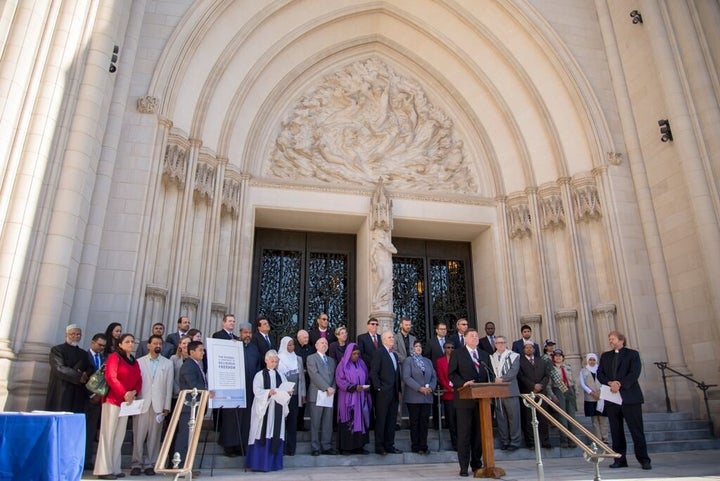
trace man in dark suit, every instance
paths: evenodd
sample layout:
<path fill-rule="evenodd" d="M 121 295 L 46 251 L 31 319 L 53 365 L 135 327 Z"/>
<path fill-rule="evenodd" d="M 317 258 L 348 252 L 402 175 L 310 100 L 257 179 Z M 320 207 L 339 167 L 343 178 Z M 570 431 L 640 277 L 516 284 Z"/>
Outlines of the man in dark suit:
<path fill-rule="evenodd" d="M 219 432 L 218 444 L 223 447 L 225 455 L 229 457 L 234 457 L 239 454 L 243 454 L 240 429 L 241 425 L 241 416 L 240 409 L 236 407 L 226 407 L 218 409 L 214 409 L 216 431 Z M 235 318 L 233 314 L 227 314 L 223 317 L 222 324 L 222 329 L 212 334 L 211 338 L 236 341 L 240 339 L 234 334 L 235 324 Z"/>
<path fill-rule="evenodd" d="M 265 366 L 265 355 L 268 350 L 276 348 L 269 334 L 271 329 L 269 321 L 266 317 L 262 316 L 255 321 L 256 332 L 253 332 L 252 341 L 256 346 L 260 355 L 262 366 Z"/>
<path fill-rule="evenodd" d="M 188 352 L 189 356 L 184 362 L 179 371 L 179 386 L 180 390 L 184 390 L 196 388 L 199 390 L 207 390 L 207 380 L 202 367 L 202 362 L 205 352 L 203 343 L 199 341 L 193 341 L 188 344 Z M 181 465 L 183 465 L 187 456 L 189 429 L 188 423 L 190 419 L 190 406 L 184 406 L 178 421 L 177 431 L 174 452 L 179 452 L 182 459 Z M 184 400 L 179 398 L 178 403 L 184 402 Z M 188 401 L 190 397 L 188 394 Z"/>
<path fill-rule="evenodd" d="M 63 411 L 84 414 L 88 395 L 84 385 L 89 378 L 88 371 L 90 366 L 87 352 L 78 346 L 82 338 L 82 330 L 75 324 L 71 324 L 66 327 L 65 342 L 51 348 L 49 356 L 50 374 L 47 389 L 45 410 L 50 411 Z"/>
<path fill-rule="evenodd" d="M 400 362 L 393 350 L 394 337 L 392 331 L 384 331 L 381 337 L 382 346 L 377 351 L 371 362 L 370 375 L 372 387 L 376 395 L 375 450 L 377 454 L 397 453 L 398 454 L 403 452 L 394 446 L 396 414 L 398 408 L 401 385 L 401 377 Z"/>
<path fill-rule="evenodd" d="M 612 463 L 611 468 L 627 467 L 626 453 L 627 449 L 623 423 L 623 419 L 627 425 L 633 440 L 635 456 L 644 470 L 651 470 L 651 460 L 648 455 L 642 415 L 643 394 L 638 382 L 642 366 L 638 351 L 625 347 L 626 340 L 624 335 L 616 331 L 610 331 L 608 338 L 611 349 L 601 355 L 600 364 L 597 374 L 598 381 L 610 387 L 611 392 L 621 394 L 623 404 L 619 405 L 607 400 L 605 404 L 605 412 L 608 417 L 612 439 L 612 449 L 623 456 Z"/>
<path fill-rule="evenodd" d="M 163 350 L 162 355 L 167 358 L 169 358 L 176 353 L 180 339 L 186 335 L 190 328 L 190 322 L 188 316 L 180 316 L 177 322 L 177 331 L 168 334 L 163 345 Z"/>
<path fill-rule="evenodd" d="M 487 353 L 478 349 L 479 335 L 475 329 L 468 329 L 465 333 L 464 346 L 455 349 L 450 360 L 448 371 L 448 376 L 454 388 L 456 412 L 458 421 L 457 435 L 458 460 L 460 467 L 460 476 L 468 477 L 468 464 L 474 472 L 482 467 L 481 431 L 478 406 L 478 399 L 460 399 L 459 389 L 467 385 L 479 382 L 491 382 L 492 378 L 489 369 L 490 359 Z"/>
<path fill-rule="evenodd" d="M 140 341 L 137 347 L 135 354 L 135 358 L 138 359 L 148 354 L 148 341 Z M 164 334 L 165 329 L 164 324 L 157 322 L 153 324 L 151 331 L 151 335 L 154 335 L 162 337 Z"/>
<path fill-rule="evenodd" d="M 329 328 L 329 317 L 325 312 L 319 314 L 313 327 L 309 332 L 310 344 L 314 346 L 319 338 L 324 337 L 330 345 L 338 340 L 332 329 Z"/>
<path fill-rule="evenodd" d="M 375 318 L 370 318 L 367 322 L 367 332 L 359 335 L 357 338 L 357 343 L 360 349 L 361 357 L 368 368 L 370 368 L 373 356 L 377 350 L 381 345 L 380 335 L 377 333 L 379 324 L 379 321 Z"/>
<path fill-rule="evenodd" d="M 96 451 L 94 445 L 99 427 L 102 408 L 102 397 L 87 390 L 87 401 L 85 410 L 86 422 L 86 436 L 85 469 L 93 469 L 94 465 L 92 461 L 94 455 Z M 107 344 L 107 338 L 104 333 L 98 333 L 93 336 L 90 347 L 87 351 L 88 362 L 90 367 L 87 372 L 89 378 L 106 362 L 105 348 Z"/>
<path fill-rule="evenodd" d="M 521 393 L 546 393 L 550 375 L 549 366 L 541 359 L 537 357 L 533 344 L 525 344 L 523 347 L 523 353 L 520 357 L 520 369 L 517 376 L 518 386 Z M 521 404 L 522 415 L 521 420 L 523 433 L 526 444 L 529 449 L 534 449 L 534 437 L 531 421 L 531 417 L 532 413 L 531 409 Z M 543 448 L 550 448 L 548 421 L 543 414 L 538 413 L 537 416 L 539 424 L 539 435 L 541 444 Z"/>
<path fill-rule="evenodd" d="M 491 355 L 496 351 L 495 342 L 495 326 L 493 322 L 486 322 L 484 327 L 486 335 L 481 338 L 479 342 L 479 348 Z"/>
<path fill-rule="evenodd" d="M 535 357 L 538 358 L 542 355 L 538 344 L 532 340 L 532 328 L 528 325 L 523 325 L 521 328 L 521 338 L 514 341 L 512 345 L 512 351 L 522 355 L 524 352 L 524 344 L 532 343 L 534 349 Z"/>
<path fill-rule="evenodd" d="M 469 326 L 467 318 L 461 318 L 456 321 L 455 332 L 448 336 L 448 339 L 454 343 L 456 349 L 464 345 L 465 341 L 464 337 L 467 330 Z"/>

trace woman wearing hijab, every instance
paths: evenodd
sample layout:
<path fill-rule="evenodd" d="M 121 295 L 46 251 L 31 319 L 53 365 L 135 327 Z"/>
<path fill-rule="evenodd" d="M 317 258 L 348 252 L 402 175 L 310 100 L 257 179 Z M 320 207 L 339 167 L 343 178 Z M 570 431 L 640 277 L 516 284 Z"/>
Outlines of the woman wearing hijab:
<path fill-rule="evenodd" d="M 608 424 L 607 419 L 603 413 L 603 402 L 600 398 L 600 388 L 601 384 L 597 379 L 597 371 L 599 366 L 598 357 L 595 353 L 588 353 L 586 356 L 586 365 L 580 372 L 580 384 L 584 392 L 584 409 L 585 415 L 592 418 L 593 428 L 594 434 L 605 442 L 609 439 L 607 435 L 608 429 Z"/>
<path fill-rule="evenodd" d="M 117 350 L 117 347 L 121 337 L 122 332 L 122 328 L 121 324 L 116 322 L 111 322 L 106 329 L 105 334 L 107 341 L 105 349 L 105 355 L 108 356 Z"/>
<path fill-rule="evenodd" d="M 302 358 L 294 353 L 295 347 L 293 339 L 287 336 L 282 338 L 278 354 L 279 358 L 278 371 L 290 382 L 295 382 L 295 388 L 289 402 L 289 411 L 286 421 L 285 443 L 284 454 L 290 456 L 294 456 L 296 451 L 297 424 L 297 420 L 299 409 L 305 402 L 306 389 Z"/>
<path fill-rule="evenodd" d="M 134 401 L 137 394 L 142 389 L 142 378 L 139 365 L 131 354 L 135 348 L 134 343 L 134 335 L 126 333 L 120 337 L 116 352 L 112 353 L 107 359 L 106 364 L 105 377 L 110 390 L 103 400 L 98 448 L 95 465 L 93 473 L 100 479 L 115 479 L 126 476 L 121 471 L 121 449 L 126 431 L 128 416 L 119 417 L 121 403 Z"/>
<path fill-rule="evenodd" d="M 335 372 L 335 376 L 338 393 L 337 403 L 338 435 L 338 449 L 341 453 L 370 454 L 364 447 L 369 441 L 370 416 L 372 405 L 369 389 L 370 381 L 368 368 L 360 356 L 360 349 L 357 344 L 350 342 L 347 346 Z"/>
<path fill-rule="evenodd" d="M 277 351 L 273 349 L 267 351 L 264 358 L 266 367 L 255 375 L 253 382 L 253 391 L 254 395 L 248 444 L 248 450 L 245 462 L 246 467 L 254 471 L 274 471 L 283 469 L 283 456 L 285 429 L 285 419 L 289 410 L 290 393 L 278 389 L 286 379 L 278 370 L 279 358 Z"/>
<path fill-rule="evenodd" d="M 422 345 L 421 341 L 414 341 L 412 354 L 402 363 L 403 393 L 403 400 L 407 406 L 409 414 L 412 453 L 429 454 L 427 442 L 429 418 L 433 403 L 433 392 L 437 383 L 437 377 L 430 360 L 422 356 Z"/>

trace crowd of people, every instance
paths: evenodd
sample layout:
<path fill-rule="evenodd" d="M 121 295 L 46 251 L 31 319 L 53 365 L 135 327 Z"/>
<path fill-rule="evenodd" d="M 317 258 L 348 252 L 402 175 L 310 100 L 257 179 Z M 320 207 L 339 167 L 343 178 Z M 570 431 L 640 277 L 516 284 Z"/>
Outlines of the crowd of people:
<path fill-rule="evenodd" d="M 551 339 L 544 340 L 542 352 L 532 337 L 532 327 L 523 324 L 520 337 L 511 344 L 506 336 L 495 334 L 495 323 L 486 322 L 483 337 L 464 319 L 458 319 L 451 334 L 447 323 L 437 323 L 434 334 L 424 343 L 412 336 L 412 320 L 401 318 L 398 332 L 379 332 L 379 320 L 371 318 L 355 342 L 349 341 L 347 326 L 330 329 L 327 313 L 319 314 L 311 330 L 299 330 L 294 338 L 286 336 L 276 346 L 267 317 L 239 324 L 237 335 L 235 317 L 227 313 L 212 338 L 243 342 L 246 408 L 215 408 L 213 418 L 219 444 L 227 457 L 244 456 L 246 468 L 260 472 L 283 469 L 283 456 L 295 456 L 298 431 L 308 430 L 305 420 L 308 416 L 312 455 L 369 454 L 370 430 L 374 431 L 374 452 L 379 455 L 403 452 L 394 445 L 404 407 L 409 419 L 411 451 L 428 455 L 428 428 L 442 424 L 447 428 L 463 477 L 483 466 L 477 401 L 459 398 L 461 387 L 477 382 L 508 382 L 510 396 L 494 400 L 493 409 L 501 450 L 535 449 L 530 409 L 521 402 L 520 393 L 543 393 L 572 417 L 577 411 L 576 390 L 582 388 L 584 414 L 591 418 L 595 435 L 605 441 L 609 424 L 613 449 L 622 455 L 610 467 L 627 467 L 624 420 L 630 430 L 637 458 L 644 470 L 652 468 L 644 439 L 642 420 L 642 393 L 637 382 L 641 368 L 638 352 L 625 347 L 625 337 L 613 330 L 608 337 L 611 349 L 600 357 L 589 352 L 576 378 L 562 351 Z M 144 399 L 140 414 L 134 415 L 131 475 L 153 475 L 167 419 L 183 389 L 208 390 L 208 365 L 202 333 L 184 316 L 177 320 L 177 329 L 165 336 L 164 324 L 155 322 L 148 340 L 136 343 L 133 334 L 124 333 L 120 324 L 111 322 L 105 333 L 94 334 L 87 352 L 79 347 L 83 331 L 76 325 L 67 326 L 65 343 L 52 347 L 46 409 L 86 413 L 87 426 L 86 467 L 101 479 L 123 478 L 119 456 L 129 417 L 119 416 L 121 403 Z M 190 408 L 184 402 L 171 452 L 186 455 L 188 448 Z M 102 368 L 110 391 L 103 397 L 84 388 L 88 378 Z M 549 421 L 538 413 L 540 447 L 550 448 Z M 604 401 L 601 385 L 622 396 L 622 405 Z M 570 447 L 571 441 L 560 429 L 560 447 Z M 572 427 L 562 415 L 556 419 L 572 433 Z M 443 419 L 439 418 L 438 402 L 442 405 Z"/>

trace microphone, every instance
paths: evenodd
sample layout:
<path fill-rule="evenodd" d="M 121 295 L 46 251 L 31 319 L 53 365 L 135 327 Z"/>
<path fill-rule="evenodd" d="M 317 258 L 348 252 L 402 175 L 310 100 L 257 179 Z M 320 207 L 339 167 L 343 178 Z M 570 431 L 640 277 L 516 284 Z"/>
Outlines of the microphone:
<path fill-rule="evenodd" d="M 487 382 L 493 382 L 493 378 L 489 369 L 486 363 L 482 360 L 479 361 L 479 362 L 484 369 L 487 375 Z"/>

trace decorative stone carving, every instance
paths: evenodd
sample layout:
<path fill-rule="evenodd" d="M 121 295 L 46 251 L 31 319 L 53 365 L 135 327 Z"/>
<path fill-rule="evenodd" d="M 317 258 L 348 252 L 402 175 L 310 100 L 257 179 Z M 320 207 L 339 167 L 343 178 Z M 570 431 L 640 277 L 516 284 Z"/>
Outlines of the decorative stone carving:
<path fill-rule="evenodd" d="M 595 306 L 592 310 L 593 320 L 596 327 L 598 347 L 604 347 L 607 343 L 607 336 L 609 332 L 617 329 L 616 324 L 616 315 L 617 309 L 615 304 L 611 303 L 603 303 Z"/>
<path fill-rule="evenodd" d="M 177 183 L 180 186 L 184 185 L 187 166 L 187 150 L 181 146 L 174 144 L 168 144 L 166 148 L 166 153 L 164 158 L 163 173 L 169 181 Z"/>
<path fill-rule="evenodd" d="M 539 198 L 539 206 L 541 222 L 541 227 L 544 229 L 552 229 L 564 227 L 565 223 L 565 214 L 561 196 L 558 194 L 553 194 Z"/>
<path fill-rule="evenodd" d="M 391 231 L 393 227 L 392 210 L 392 200 L 388 198 L 384 186 L 384 182 L 381 177 L 379 180 L 371 201 L 371 215 L 372 229 L 379 229 Z"/>
<path fill-rule="evenodd" d="M 198 162 L 196 167 L 195 184 L 194 183 L 195 191 L 201 196 L 205 196 L 210 201 L 213 197 L 214 189 L 215 171 L 214 167 L 208 164 Z"/>
<path fill-rule="evenodd" d="M 607 152 L 607 157 L 608 163 L 612 165 L 617 166 L 621 165 L 623 159 L 623 155 L 622 153 L 614 152 Z"/>
<path fill-rule="evenodd" d="M 396 189 L 466 193 L 477 193 L 477 177 L 470 163 L 465 157 L 462 141 L 458 139 L 452 122 L 443 111 L 431 104 L 418 82 L 400 76 L 379 59 L 372 57 L 349 65 L 335 73 L 325 77 L 299 100 L 282 122 L 268 168 L 268 174 L 285 179 L 300 179 L 326 183 L 373 184 L 379 176 L 386 178 L 389 185 Z"/>
<path fill-rule="evenodd" d="M 222 206 L 236 218 L 239 214 L 240 203 L 241 187 L 241 183 L 233 179 L 225 178 L 223 183 Z"/>
<path fill-rule="evenodd" d="M 372 231 L 372 241 L 371 264 L 373 285 L 372 308 L 375 311 L 392 311 L 392 282 L 393 276 L 392 267 L 392 257 L 397 251 L 391 240 L 390 230 L 376 229 Z"/>
<path fill-rule="evenodd" d="M 156 114 L 157 112 L 159 101 L 156 97 L 148 96 L 141 97 L 137 99 L 137 108 L 138 112 L 146 114 Z"/>
<path fill-rule="evenodd" d="M 508 229 L 510 238 L 529 236 L 531 233 L 531 217 L 528 202 L 518 203 L 507 206 Z"/>
<path fill-rule="evenodd" d="M 574 205 L 575 215 L 576 221 L 584 221 L 597 220 L 601 217 L 600 205 L 600 201 L 597 189 L 594 184 L 574 185 L 572 194 Z"/>

